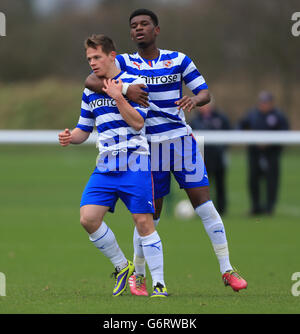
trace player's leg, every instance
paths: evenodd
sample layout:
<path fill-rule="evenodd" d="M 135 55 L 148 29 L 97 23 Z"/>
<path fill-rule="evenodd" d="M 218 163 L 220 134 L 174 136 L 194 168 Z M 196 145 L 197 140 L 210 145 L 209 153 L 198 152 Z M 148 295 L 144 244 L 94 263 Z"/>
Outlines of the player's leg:
<path fill-rule="evenodd" d="M 156 228 L 159 223 L 163 205 L 163 199 L 170 191 L 170 183 L 171 179 L 170 170 L 163 170 L 163 160 L 168 160 L 162 153 L 162 147 L 161 143 L 157 142 L 149 143 L 151 154 L 151 163 L 152 179 L 154 191 L 155 210 L 154 217 L 154 223 Z M 145 259 L 141 251 L 140 244 L 139 235 L 137 230 L 135 227 L 134 232 L 133 240 L 134 248 L 134 260 L 136 275 L 143 275 L 145 278 Z"/>
<path fill-rule="evenodd" d="M 80 222 L 82 226 L 87 232 L 88 234 L 92 234 L 100 228 L 102 224 L 104 216 L 109 209 L 109 207 L 107 206 L 95 205 L 85 205 L 80 207 Z"/>
<path fill-rule="evenodd" d="M 151 160 L 152 182 L 154 197 L 155 204 L 154 223 L 156 228 L 159 223 L 163 205 L 163 199 L 170 191 L 170 184 L 171 178 L 170 171 L 166 170 L 163 170 L 162 165 L 163 165 L 162 146 L 159 142 L 151 142 L 149 144 L 151 155 L 150 154 Z M 145 259 L 141 250 L 138 230 L 135 227 L 133 237 L 134 253 L 133 260 L 135 267 L 135 275 L 138 277 L 145 277 L 146 272 L 145 267 Z"/>
<path fill-rule="evenodd" d="M 133 218 L 136 225 L 137 231 L 139 235 L 140 244 L 152 278 L 152 283 L 154 290 L 151 296 L 154 297 L 160 296 L 161 297 L 167 296 L 167 291 L 165 286 L 164 277 L 163 254 L 163 249 L 160 237 L 158 233 L 155 229 L 155 227 L 152 214 L 146 213 L 148 214 L 133 214 Z"/>
<path fill-rule="evenodd" d="M 153 171 L 152 174 L 152 180 L 153 184 L 154 192 L 155 212 L 153 217 L 154 224 L 156 228 L 159 223 L 163 205 L 163 196 L 167 195 L 170 191 L 170 172 L 164 171 L 158 172 L 160 171 Z M 135 267 L 135 276 L 139 278 L 146 276 L 145 263 L 145 258 L 143 254 L 141 246 L 140 237 L 136 227 L 135 227 L 133 236 L 134 254 L 133 260 Z M 131 285 L 134 286 L 134 281 Z M 133 281 L 136 278 L 132 278 Z"/>
<path fill-rule="evenodd" d="M 114 289 L 113 290 L 113 295 L 116 296 L 120 295 L 126 288 L 127 280 L 133 270 L 133 264 L 129 263 L 119 246 L 114 234 L 110 228 L 106 224 L 103 220 L 104 215 L 108 211 L 109 207 L 96 205 L 86 205 L 81 207 L 80 212 L 80 220 L 81 224 L 88 233 L 89 235 L 89 239 L 97 249 L 98 249 L 111 261 L 115 268 L 115 276 L 116 280 Z M 127 278 L 123 278 L 127 272 Z M 132 268 L 130 273 L 130 268 Z"/>
<path fill-rule="evenodd" d="M 159 222 L 163 206 L 163 203 L 164 197 L 159 197 L 161 198 L 155 198 L 155 212 L 153 216 L 155 226 L 157 226 Z M 154 188 L 155 186 L 155 181 L 154 183 Z M 158 188 L 158 185 L 156 181 L 157 186 Z"/>
<path fill-rule="evenodd" d="M 127 171 L 124 183 L 124 187 L 120 193 L 120 197 L 123 201 L 133 216 L 134 221 L 136 225 L 136 229 L 135 233 L 137 241 L 135 245 L 135 255 L 141 259 L 144 258 L 149 268 L 152 278 L 153 285 L 160 285 L 164 287 L 163 266 L 163 251 L 160 238 L 155 228 L 153 220 L 154 207 L 153 188 L 151 173 L 150 171 L 141 171 L 133 172 Z M 135 287 L 131 290 L 135 295 L 134 291 Z M 142 276 L 140 274 L 134 276 Z M 166 294 L 164 290 L 163 295 Z"/>
<path fill-rule="evenodd" d="M 210 199 L 208 186 L 201 186 L 203 187 L 190 188 L 186 188 L 185 190 L 194 208 L 196 213 L 201 219 L 205 229 L 210 239 L 215 253 L 219 262 L 220 268 L 221 273 L 223 274 L 227 271 L 233 269 L 231 265 L 229 260 L 229 256 L 228 245 L 226 237 L 225 228 L 221 218 L 219 214 L 215 208 L 213 203 Z"/>
<path fill-rule="evenodd" d="M 85 205 L 80 208 L 80 220 L 81 224 L 88 233 L 89 235 L 89 239 L 94 245 L 97 248 L 111 261 L 115 268 L 120 268 L 122 269 L 127 266 L 127 260 L 125 257 L 118 244 L 114 234 L 110 228 L 106 224 L 103 220 L 104 215 L 108 211 L 109 207 L 97 205 Z"/>
<path fill-rule="evenodd" d="M 164 150 L 164 143 L 158 142 L 151 142 L 149 146 L 151 154 L 150 156 L 151 160 L 151 168 L 154 193 L 155 206 L 154 221 L 156 227 L 159 221 L 163 206 L 163 201 L 164 197 L 170 193 L 171 175 L 169 166 L 171 162 L 170 159 L 171 154 L 171 150 Z"/>
<path fill-rule="evenodd" d="M 220 266 L 220 270 L 223 276 L 227 272 L 233 273 L 233 269 L 230 263 L 227 239 L 223 222 L 213 203 L 210 199 L 209 188 L 209 183 L 206 169 L 195 139 L 189 137 L 182 140 L 186 140 L 183 153 L 184 166 L 181 171 L 174 171 L 173 173 L 181 189 L 182 187 L 186 192 L 196 213 L 201 219 L 205 229 L 211 241 L 212 245 Z M 235 282 L 234 289 L 237 285 L 240 289 L 245 287 L 246 281 L 241 281 Z M 232 287 L 232 280 L 235 281 L 235 276 L 230 282 Z M 193 165 L 195 166 L 193 170 Z"/>
<path fill-rule="evenodd" d="M 230 263 L 228 245 L 225 229 L 222 219 L 214 206 L 213 202 L 209 198 L 209 189 L 208 185 L 203 187 L 191 188 L 185 189 L 197 215 L 201 218 L 203 225 L 210 239 L 216 256 L 219 262 L 220 269 L 222 276 L 225 285 L 230 285 L 234 291 L 238 291 L 247 287 L 247 282 L 234 270 Z"/>
<path fill-rule="evenodd" d="M 221 218 L 219 214 L 215 208 L 213 203 L 210 199 L 208 186 L 201 187 L 191 188 L 186 188 L 185 190 L 194 208 L 196 213 L 201 219 L 205 229 L 211 241 L 214 250 L 217 257 L 219 261 L 221 274 L 223 274 L 227 271 L 232 269 L 229 259 L 228 243 L 226 237 L 225 228 Z"/>
<path fill-rule="evenodd" d="M 128 272 L 128 276 L 132 274 L 133 268 L 133 264 L 128 261 L 124 255 L 118 244 L 114 234 L 110 228 L 106 224 L 103 220 L 104 216 L 109 209 L 113 213 L 117 198 L 114 186 L 114 179 L 95 170 L 84 190 L 81 201 L 80 214 L 80 222 L 89 235 L 89 239 L 93 244 L 97 248 L 111 261 L 114 266 L 116 271 L 115 274 L 116 280 L 113 295 L 117 296 L 125 290 L 127 282 L 127 278 L 125 278 L 124 272 Z M 130 268 L 132 271 L 129 272 Z"/>
<path fill-rule="evenodd" d="M 134 252 L 133 261 L 135 268 L 135 273 L 136 275 L 146 277 L 145 260 L 145 259 L 141 245 L 140 238 L 140 236 L 138 232 L 136 226 L 134 229 L 133 240 Z M 159 222 L 163 203 L 163 198 L 158 198 L 160 199 L 155 200 L 155 212 L 153 216 L 153 221 L 156 228 Z"/>
<path fill-rule="evenodd" d="M 228 270 L 232 270 L 232 267 L 229 261 L 229 254 L 224 225 L 220 216 L 215 208 L 213 203 L 210 198 L 208 177 L 205 165 L 196 141 L 192 136 L 188 136 L 181 138 L 184 142 L 184 148 L 182 152 L 175 150 L 176 153 L 183 158 L 182 170 L 173 172 L 174 176 L 180 187 L 185 190 L 197 215 L 201 218 L 205 229 L 212 243 L 216 255 L 219 261 L 220 267 L 222 274 Z"/>

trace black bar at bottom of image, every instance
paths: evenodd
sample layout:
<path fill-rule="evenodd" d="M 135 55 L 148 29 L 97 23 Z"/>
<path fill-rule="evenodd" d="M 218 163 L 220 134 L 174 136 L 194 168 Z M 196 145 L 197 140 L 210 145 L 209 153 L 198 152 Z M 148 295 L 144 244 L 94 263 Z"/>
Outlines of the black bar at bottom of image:
<path fill-rule="evenodd" d="M 10 331 L 14 329 L 29 330 L 32 332 L 44 330 L 56 330 L 64 328 L 69 330 L 74 329 L 95 330 L 126 330 L 126 332 L 136 332 L 144 329 L 155 330 L 172 330 L 176 329 L 185 330 L 199 330 L 204 329 L 206 325 L 210 328 L 223 330 L 226 329 L 234 329 L 236 325 L 236 321 L 241 321 L 246 328 L 256 330 L 264 326 L 277 328 L 288 320 L 289 325 L 295 325 L 299 324 L 300 318 L 299 314 L 292 315 L 288 314 L 266 314 L 262 315 L 258 314 L 160 314 L 0 314 L 0 324 L 1 328 L 7 327 Z"/>

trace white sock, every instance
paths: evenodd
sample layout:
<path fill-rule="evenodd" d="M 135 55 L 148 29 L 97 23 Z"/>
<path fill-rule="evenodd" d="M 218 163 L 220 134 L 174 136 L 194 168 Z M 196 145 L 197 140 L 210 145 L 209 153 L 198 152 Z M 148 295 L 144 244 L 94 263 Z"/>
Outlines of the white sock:
<path fill-rule="evenodd" d="M 88 236 L 91 242 L 113 263 L 114 267 L 120 270 L 127 266 L 127 260 L 119 246 L 116 239 L 114 234 L 108 226 L 103 221 L 101 226 L 93 233 Z"/>
<path fill-rule="evenodd" d="M 135 227 L 134 231 L 133 240 L 134 252 L 133 261 L 135 268 L 135 274 L 140 275 L 146 276 L 146 272 L 145 265 L 146 263 L 139 234 L 136 227 Z M 157 226 L 160 220 L 160 218 L 153 220 L 155 227 Z"/>
<path fill-rule="evenodd" d="M 197 207 L 195 211 L 202 220 L 205 229 L 212 243 L 214 250 L 219 262 L 220 266 L 220 270 L 222 274 L 228 270 L 233 270 L 229 260 L 229 252 L 228 247 L 225 230 L 222 220 L 220 216 L 214 206 L 213 201 L 208 201 L 203 204 Z"/>
<path fill-rule="evenodd" d="M 135 274 L 139 275 L 143 275 L 145 278 L 146 273 L 145 266 L 145 259 L 141 242 L 140 237 L 140 235 L 139 235 L 136 227 L 135 226 L 133 237 L 134 254 L 133 261 L 135 268 Z"/>
<path fill-rule="evenodd" d="M 152 277 L 152 285 L 155 287 L 158 282 L 165 286 L 164 280 L 163 265 L 163 250 L 161 241 L 157 231 L 155 231 L 149 235 L 142 237 L 140 237 L 143 249 L 144 255 Z"/>

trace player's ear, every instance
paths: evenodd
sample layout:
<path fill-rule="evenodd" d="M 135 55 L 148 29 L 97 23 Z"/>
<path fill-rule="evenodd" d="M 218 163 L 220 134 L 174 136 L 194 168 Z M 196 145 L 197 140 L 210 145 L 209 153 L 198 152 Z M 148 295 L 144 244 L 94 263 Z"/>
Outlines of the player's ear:
<path fill-rule="evenodd" d="M 112 61 L 116 61 L 115 60 L 117 53 L 115 51 L 111 51 L 110 55 L 109 53 L 109 57 L 110 57 Z"/>
<path fill-rule="evenodd" d="M 160 27 L 158 26 L 155 27 L 155 33 L 157 37 L 160 33 Z"/>

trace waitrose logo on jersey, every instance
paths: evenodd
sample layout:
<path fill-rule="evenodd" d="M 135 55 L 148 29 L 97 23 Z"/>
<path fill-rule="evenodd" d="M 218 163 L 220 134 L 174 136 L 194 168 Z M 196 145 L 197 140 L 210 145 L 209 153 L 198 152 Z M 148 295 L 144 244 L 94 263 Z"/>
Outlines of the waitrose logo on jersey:
<path fill-rule="evenodd" d="M 178 74 L 172 74 L 173 75 L 154 76 L 150 76 L 152 77 L 140 75 L 138 76 L 142 78 L 145 80 L 146 84 L 161 84 L 174 83 L 181 80 L 180 75 Z"/>
<path fill-rule="evenodd" d="M 108 98 L 102 98 L 95 100 L 91 101 L 89 105 L 93 109 L 100 107 L 105 107 L 103 106 L 111 107 L 115 107 L 116 105 L 116 101 L 114 99 Z"/>

